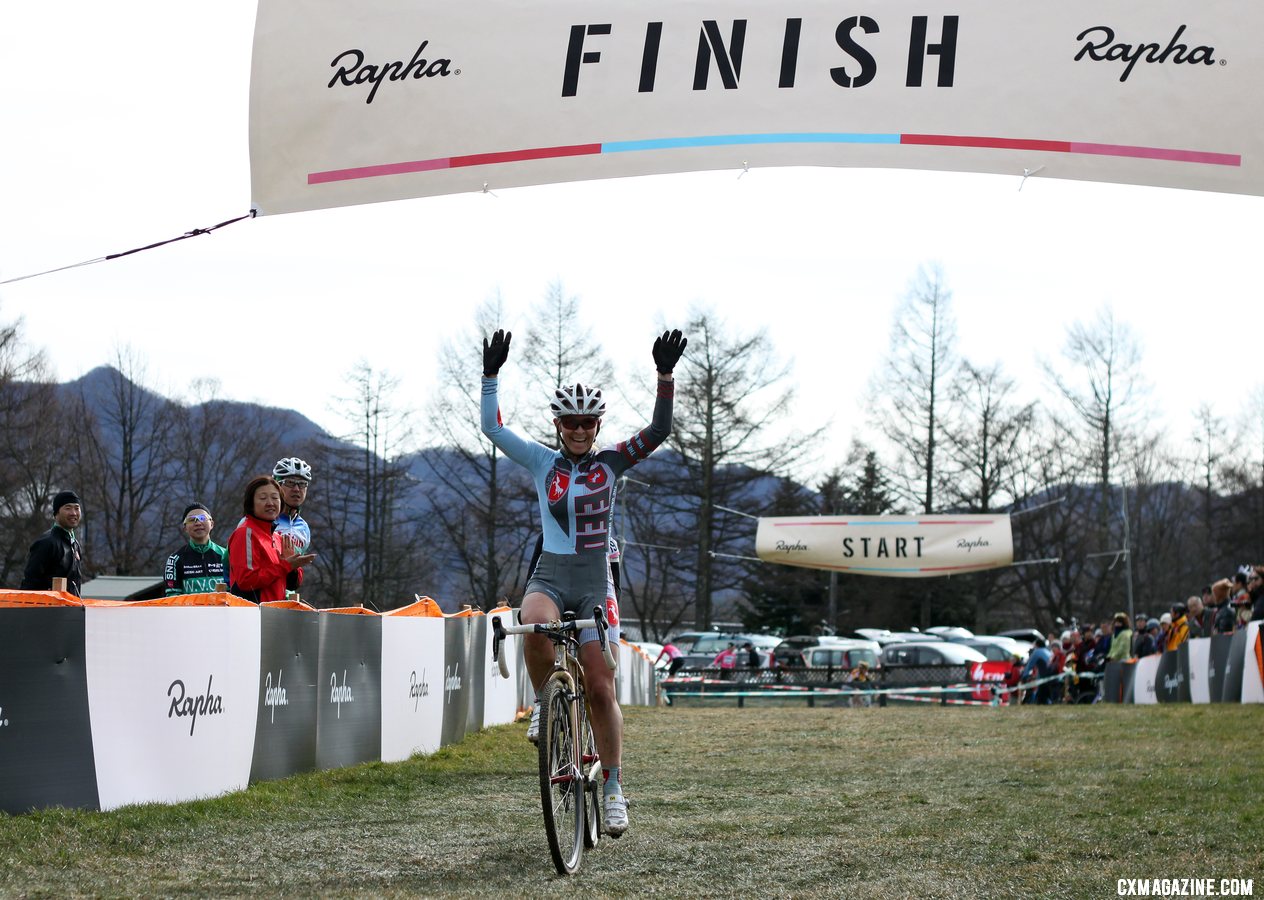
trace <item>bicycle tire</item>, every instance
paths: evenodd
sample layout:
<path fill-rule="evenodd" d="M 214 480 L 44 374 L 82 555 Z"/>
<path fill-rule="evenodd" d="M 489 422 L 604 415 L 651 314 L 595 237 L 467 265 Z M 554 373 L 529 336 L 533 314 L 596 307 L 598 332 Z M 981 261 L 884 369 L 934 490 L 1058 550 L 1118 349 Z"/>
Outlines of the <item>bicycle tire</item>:
<path fill-rule="evenodd" d="M 585 849 L 590 850 L 596 847 L 599 841 L 602 827 L 602 789 L 600 761 L 588 711 L 583 703 L 580 703 L 580 733 L 582 737 L 582 767 L 585 774 L 597 767 L 594 777 L 585 781 L 586 802 L 584 840 Z"/>
<path fill-rule="evenodd" d="M 564 681 L 559 677 L 550 677 L 540 694 L 539 752 L 539 773 L 543 818 L 551 857 L 559 874 L 570 875 L 578 869 L 584 849 L 585 809 L 584 782 L 580 768 L 583 762 L 578 758 L 577 723 L 574 718 L 574 710 Z"/>

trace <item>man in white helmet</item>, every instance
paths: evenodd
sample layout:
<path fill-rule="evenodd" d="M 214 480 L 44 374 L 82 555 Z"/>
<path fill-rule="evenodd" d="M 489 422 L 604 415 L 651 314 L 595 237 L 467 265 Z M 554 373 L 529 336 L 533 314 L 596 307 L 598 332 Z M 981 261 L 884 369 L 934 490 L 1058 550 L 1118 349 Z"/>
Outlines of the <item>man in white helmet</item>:
<path fill-rule="evenodd" d="M 608 557 L 617 477 L 652 453 L 670 435 L 674 389 L 672 371 L 687 345 L 680 331 L 666 332 L 654 342 L 653 356 L 658 374 L 656 403 L 650 425 L 624 441 L 603 447 L 595 443 L 606 407 L 600 391 L 578 384 L 559 387 L 549 406 L 560 441 L 560 450 L 529 439 L 502 424 L 498 401 L 498 373 L 507 358 L 512 335 L 500 330 L 483 342 L 484 362 L 480 410 L 482 431 L 508 457 L 530 471 L 537 491 L 543 531 L 543 551 L 531 574 L 519 615 L 523 624 L 552 622 L 568 611 L 587 619 L 596 605 L 605 605 L 612 651 L 618 651 L 618 607 Z M 622 714 L 617 701 L 613 674 L 605 665 L 596 628 L 579 632 L 580 662 L 584 668 L 594 736 L 602 765 L 605 831 L 616 838 L 628 829 L 627 805 L 622 790 Z M 553 665 L 553 648 L 546 636 L 524 635 L 524 660 L 533 685 L 538 691 Z M 527 736 L 538 730 L 538 704 Z"/>
<path fill-rule="evenodd" d="M 311 532 L 308 524 L 301 514 L 301 509 L 307 498 L 307 494 L 312 478 L 312 469 L 308 463 L 297 457 L 287 457 L 277 461 L 271 473 L 281 487 L 282 511 L 275 521 L 275 532 L 283 538 L 288 537 L 296 554 L 306 554 L 311 543 Z"/>

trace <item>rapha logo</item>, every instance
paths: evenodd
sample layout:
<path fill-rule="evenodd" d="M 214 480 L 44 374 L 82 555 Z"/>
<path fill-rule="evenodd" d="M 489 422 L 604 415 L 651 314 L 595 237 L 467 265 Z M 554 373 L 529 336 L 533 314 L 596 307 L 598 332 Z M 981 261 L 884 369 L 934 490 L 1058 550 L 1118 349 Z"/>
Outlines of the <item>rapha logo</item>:
<path fill-rule="evenodd" d="M 193 735 L 198 716 L 223 714 L 222 696 L 212 693 L 213 675 L 209 675 L 206 692 L 200 695 L 187 696 L 184 682 L 178 678 L 170 684 L 167 692 L 170 702 L 168 718 L 177 718 L 190 717 L 190 736 Z"/>
<path fill-rule="evenodd" d="M 1172 691 L 1177 689 L 1184 681 L 1183 673 L 1178 673 L 1171 676 L 1165 676 L 1163 682 L 1164 689 L 1168 691 Z"/>
<path fill-rule="evenodd" d="M 450 704 L 452 692 L 459 692 L 462 688 L 462 680 L 459 674 L 459 664 L 449 669 L 445 666 L 445 679 L 444 683 L 446 695 L 445 702 Z"/>
<path fill-rule="evenodd" d="M 367 105 L 372 103 L 378 90 L 384 81 L 402 81 L 411 78 L 416 79 L 447 76 L 460 73 L 460 69 L 453 69 L 449 58 L 436 58 L 428 61 L 423 55 L 428 45 L 428 40 L 423 40 L 407 64 L 400 60 L 377 63 L 366 63 L 363 51 L 356 49 L 345 50 L 333 59 L 330 65 L 337 70 L 326 87 L 333 88 L 337 85 L 350 86 L 372 84 L 365 101 Z"/>
<path fill-rule="evenodd" d="M 265 681 L 264 704 L 265 708 L 271 708 L 271 722 L 275 723 L 275 712 L 277 707 L 289 705 L 286 691 L 281 683 L 283 670 L 279 669 L 277 675 L 275 688 L 272 682 L 272 672 L 268 673 Z"/>
<path fill-rule="evenodd" d="M 1181 24 L 1165 47 L 1156 42 L 1134 44 L 1116 40 L 1115 30 L 1107 26 L 1096 26 L 1083 30 L 1075 40 L 1084 42 L 1073 59 L 1078 62 L 1086 57 L 1094 61 L 1118 61 L 1126 64 L 1119 78 L 1119 82 L 1126 82 L 1137 63 L 1158 64 L 1168 63 L 1181 64 L 1225 65 L 1224 59 L 1216 61 L 1214 47 L 1202 45 L 1192 47 L 1181 41 L 1187 25 Z"/>
<path fill-rule="evenodd" d="M 793 543 L 789 543 L 783 540 L 776 541 L 776 551 L 788 553 L 795 551 L 805 551 L 809 549 L 808 546 L 801 541 L 797 540 Z"/>
<path fill-rule="evenodd" d="M 342 685 L 338 685 L 337 673 L 331 673 L 330 686 L 331 684 L 330 703 L 337 705 L 337 718 L 340 718 L 341 706 L 344 703 L 351 703 L 354 701 L 353 692 L 347 682 L 346 669 L 343 673 Z"/>
<path fill-rule="evenodd" d="M 414 711 L 416 712 L 419 707 L 420 698 L 429 696 L 430 690 L 428 682 L 425 679 L 425 671 L 424 668 L 419 679 L 415 670 L 410 673 L 410 683 L 408 696 L 414 700 Z"/>
<path fill-rule="evenodd" d="M 3 711 L 4 713 L 3 707 L 0 707 L 0 727 L 7 727 L 9 724 L 9 720 L 3 716 Z"/>

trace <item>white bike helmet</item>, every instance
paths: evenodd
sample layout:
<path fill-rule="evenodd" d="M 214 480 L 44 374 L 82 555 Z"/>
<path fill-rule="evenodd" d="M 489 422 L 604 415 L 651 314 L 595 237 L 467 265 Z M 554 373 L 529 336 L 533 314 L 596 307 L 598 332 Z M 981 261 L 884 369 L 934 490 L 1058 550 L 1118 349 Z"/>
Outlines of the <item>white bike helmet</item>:
<path fill-rule="evenodd" d="M 289 457 L 277 461 L 272 472 L 274 478 L 279 482 L 289 477 L 296 477 L 308 482 L 312 481 L 312 473 L 311 466 L 302 459 L 295 457 Z"/>
<path fill-rule="evenodd" d="M 606 408 L 600 389 L 586 388 L 581 384 L 563 386 L 555 390 L 554 397 L 550 404 L 551 412 L 556 419 L 565 416 L 603 416 Z"/>

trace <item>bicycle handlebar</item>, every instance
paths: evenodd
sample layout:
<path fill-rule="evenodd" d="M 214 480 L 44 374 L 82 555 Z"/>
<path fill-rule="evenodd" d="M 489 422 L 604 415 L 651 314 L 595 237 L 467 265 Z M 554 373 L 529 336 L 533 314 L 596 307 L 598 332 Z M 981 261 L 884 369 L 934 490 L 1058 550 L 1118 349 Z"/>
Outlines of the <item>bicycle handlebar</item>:
<path fill-rule="evenodd" d="M 576 633 L 584 629 L 596 628 L 603 656 L 610 670 L 615 670 L 617 664 L 609 645 L 607 637 L 607 626 L 603 607 L 599 605 L 594 607 L 592 617 L 588 619 L 556 621 L 547 623 L 531 623 L 505 626 L 498 617 L 492 619 L 493 639 L 492 652 L 502 677 L 507 679 L 510 675 L 502 644 L 505 637 L 512 634 L 544 634 L 554 638 L 570 633 Z"/>

